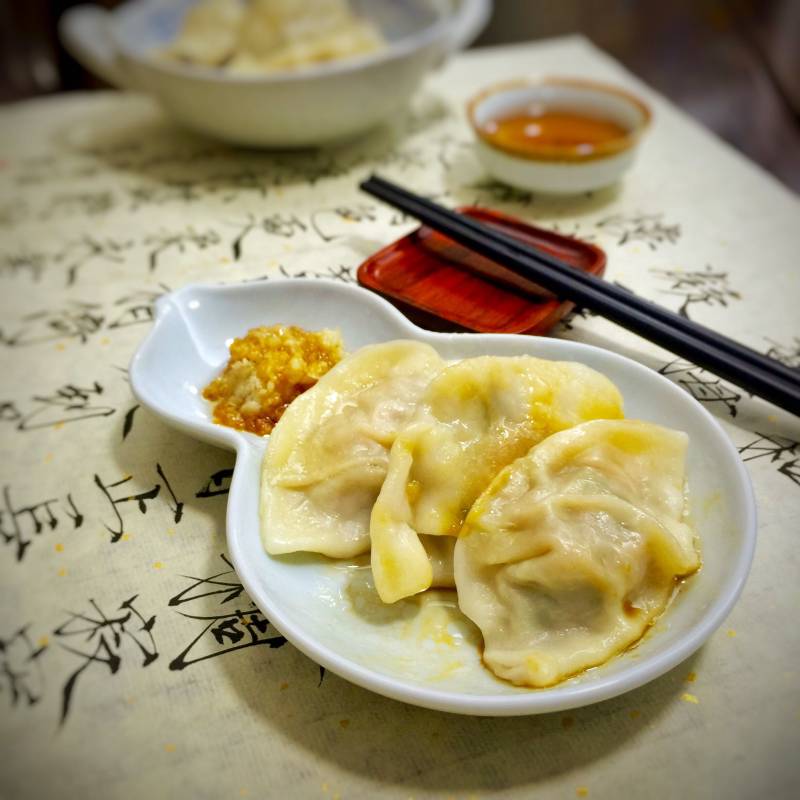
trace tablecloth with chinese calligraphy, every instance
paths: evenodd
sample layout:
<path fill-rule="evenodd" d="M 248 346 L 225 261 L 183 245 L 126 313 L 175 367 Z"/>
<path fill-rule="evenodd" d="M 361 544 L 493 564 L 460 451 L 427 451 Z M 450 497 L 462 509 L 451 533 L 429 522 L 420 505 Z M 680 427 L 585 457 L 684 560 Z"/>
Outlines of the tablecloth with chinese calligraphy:
<path fill-rule="evenodd" d="M 797 535 L 800 530 L 800 426 L 797 419 L 584 311 L 563 321 L 554 334 L 606 346 L 663 372 L 717 415 L 750 469 L 760 506 L 759 546 L 747 588 L 728 621 L 695 656 L 669 674 L 623 697 L 567 713 L 511 719 L 479 719 L 432 712 L 384 699 L 326 673 L 287 643 L 245 595 L 226 554 L 223 517 L 234 456 L 173 431 L 137 404 L 128 385 L 126 364 L 150 325 L 155 298 L 188 282 L 322 276 L 351 283 L 362 258 L 412 228 L 414 223 L 357 191 L 358 180 L 374 170 L 449 204 L 482 203 L 596 243 L 609 253 L 608 278 L 791 364 L 800 365 L 799 202 L 788 190 L 695 124 L 582 39 L 570 39 L 461 54 L 425 84 L 407 117 L 354 143 L 326 151 L 273 153 L 237 150 L 177 129 L 145 98 L 112 92 L 61 96 L 0 109 L 0 575 L 0 795 L 11 797 L 480 797 L 669 796 L 788 797 L 799 784 L 800 644 Z M 556 72 L 609 80 L 635 89 L 653 105 L 656 120 L 633 171 L 617 189 L 556 201 L 508 188 L 486 178 L 475 159 L 462 105 L 469 95 L 492 81 L 524 74 Z"/>

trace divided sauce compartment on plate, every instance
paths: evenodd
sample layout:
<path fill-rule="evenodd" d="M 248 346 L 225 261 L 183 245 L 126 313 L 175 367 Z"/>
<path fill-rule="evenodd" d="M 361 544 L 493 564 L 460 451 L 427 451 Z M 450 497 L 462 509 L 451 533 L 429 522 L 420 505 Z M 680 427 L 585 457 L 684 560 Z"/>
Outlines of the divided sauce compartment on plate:
<path fill-rule="evenodd" d="M 426 320 L 417 313 L 449 322 L 462 329 L 486 333 L 510 333 L 545 334 L 574 307 L 573 303 L 560 300 L 534 283 L 517 275 L 496 262 L 475 253 L 424 225 L 376 253 L 359 265 L 358 274 L 359 283 L 393 301 L 404 311 L 425 324 Z M 591 244 L 537 227 L 500 212 L 472 206 L 463 206 L 459 212 L 511 236 L 521 242 L 540 249 L 585 272 L 600 277 L 605 270 L 606 256 L 601 249 Z"/>

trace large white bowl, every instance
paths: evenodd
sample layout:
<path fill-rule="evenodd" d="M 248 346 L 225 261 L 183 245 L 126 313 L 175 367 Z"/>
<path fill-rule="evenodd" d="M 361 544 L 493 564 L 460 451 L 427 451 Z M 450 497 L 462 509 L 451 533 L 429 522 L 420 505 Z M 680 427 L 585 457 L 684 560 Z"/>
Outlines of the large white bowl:
<path fill-rule="evenodd" d="M 155 97 L 175 119 L 190 128 L 235 143 L 257 146 L 294 147 L 318 145 L 353 137 L 400 112 L 423 76 L 452 52 L 467 45 L 485 25 L 491 9 L 491 0 L 352 0 L 358 13 L 375 21 L 390 43 L 381 52 L 298 70 L 260 76 L 227 75 L 223 70 L 171 63 L 153 57 L 153 51 L 171 41 L 177 33 L 181 19 L 193 0 L 130 0 L 111 12 L 94 5 L 84 5 L 68 10 L 60 21 L 60 36 L 71 53 L 88 68 L 114 86 L 142 91 Z"/>
<path fill-rule="evenodd" d="M 308 656 L 348 680 L 389 697 L 434 709 L 480 715 L 519 715 L 561 710 L 589 704 L 631 690 L 661 675 L 694 652 L 726 618 L 743 586 L 750 566 L 756 538 L 755 507 L 751 483 L 734 447 L 713 417 L 689 395 L 656 372 L 618 354 L 571 341 L 528 336 L 430 333 L 412 324 L 384 300 L 366 290 L 324 280 L 273 280 L 225 286 L 188 286 L 157 301 L 155 325 L 134 356 L 130 369 L 131 386 L 139 401 L 164 420 L 191 435 L 237 451 L 237 458 L 228 498 L 227 536 L 234 567 L 252 599 L 281 633 Z M 228 361 L 227 343 L 254 326 L 282 322 L 310 328 L 339 327 L 348 351 L 370 343 L 407 337 L 430 343 L 447 359 L 489 354 L 534 356 L 583 362 L 607 375 L 622 390 L 628 415 L 684 430 L 689 434 L 688 469 L 693 514 L 701 540 L 703 567 L 684 587 L 666 613 L 636 648 L 555 687 L 537 690 L 518 688 L 497 679 L 480 663 L 478 631 L 451 606 L 420 607 L 418 598 L 383 607 L 368 584 L 369 568 L 348 569 L 340 562 L 310 555 L 271 557 L 262 548 L 259 527 L 259 481 L 261 460 L 269 440 L 214 424 L 201 390 Z"/>

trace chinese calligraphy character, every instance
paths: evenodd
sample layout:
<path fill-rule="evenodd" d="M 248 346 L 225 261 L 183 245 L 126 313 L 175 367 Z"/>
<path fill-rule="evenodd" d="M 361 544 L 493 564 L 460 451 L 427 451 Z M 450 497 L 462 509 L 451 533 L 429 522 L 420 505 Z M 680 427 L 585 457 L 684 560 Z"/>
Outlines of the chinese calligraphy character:
<path fill-rule="evenodd" d="M 262 198 L 267 197 L 268 185 L 263 171 L 255 169 L 246 169 L 228 173 L 211 176 L 203 180 L 203 187 L 207 192 L 217 194 L 224 203 L 229 203 L 238 197 L 242 191 L 252 191 Z"/>
<path fill-rule="evenodd" d="M 427 160 L 427 156 L 422 147 L 412 145 L 390 150 L 376 159 L 375 163 L 380 166 L 385 167 L 397 167 L 402 170 L 406 170 L 413 167 L 422 168 L 428 167 Z"/>
<path fill-rule="evenodd" d="M 255 170 L 227 174 L 223 177 L 218 178 L 218 183 L 221 190 L 226 192 L 223 196 L 223 202 L 230 202 L 238 195 L 232 190 L 245 190 L 254 191 L 262 198 L 266 196 L 267 192 L 267 184 L 265 181 L 263 173 Z"/>
<path fill-rule="evenodd" d="M 727 273 L 715 271 L 708 265 L 704 271 L 664 270 L 658 269 L 650 270 L 655 274 L 664 277 L 672 284 L 666 292 L 681 297 L 685 300 L 677 312 L 685 317 L 689 318 L 688 310 L 691 305 L 699 303 L 727 307 L 729 300 L 733 299 L 737 300 L 741 298 L 740 294 L 728 286 L 728 277 Z"/>
<path fill-rule="evenodd" d="M 140 408 L 139 404 L 135 404 L 125 413 L 122 428 L 122 440 L 124 441 L 132 431 L 136 411 Z M 117 366 L 114 368 L 123 374 L 125 382 L 130 383 L 128 369 L 124 367 Z M 121 324 L 119 327 L 123 327 Z"/>
<path fill-rule="evenodd" d="M 183 617 L 199 622 L 199 632 L 189 643 L 169 664 L 170 670 L 178 671 L 202 661 L 239 650 L 259 645 L 265 645 L 272 649 L 281 647 L 286 643 L 286 639 L 270 629 L 270 624 L 247 596 L 228 559 L 221 553 L 225 567 L 222 571 L 206 578 L 183 576 L 192 583 L 169 600 L 169 606 L 178 607 L 212 597 L 216 599 L 219 606 L 218 613 L 206 614 L 190 614 L 183 611 L 178 612 Z M 237 600 L 238 604 L 233 607 L 225 605 Z"/>
<path fill-rule="evenodd" d="M 438 145 L 436 155 L 437 160 L 445 171 L 452 168 L 457 160 L 460 153 L 469 152 L 472 146 L 471 142 L 462 139 L 458 139 L 451 134 L 444 134 L 431 140 Z"/>
<path fill-rule="evenodd" d="M 241 256 L 245 238 L 254 230 L 260 230 L 267 234 L 291 239 L 297 232 L 303 232 L 307 230 L 307 226 L 293 214 L 287 216 L 277 213 L 257 220 L 253 215 L 249 215 L 247 221 L 233 241 L 231 247 L 233 259 L 238 261 Z"/>
<path fill-rule="evenodd" d="M 148 256 L 149 272 L 154 272 L 159 265 L 161 257 L 164 253 L 174 248 L 181 254 L 191 247 L 201 250 L 219 244 L 221 240 L 219 234 L 212 229 L 196 230 L 191 226 L 183 230 L 171 232 L 162 232 L 145 237 L 144 244 L 151 248 Z"/>
<path fill-rule="evenodd" d="M 55 157 L 51 155 L 24 158 L 19 165 L 20 169 L 15 179 L 16 184 L 20 186 L 44 183 L 53 178 L 56 173 L 58 165 Z"/>
<path fill-rule="evenodd" d="M 1 403 L 0 404 L 0 422 L 19 422 L 24 416 L 13 401 L 6 401 Z"/>
<path fill-rule="evenodd" d="M 466 187 L 478 191 L 474 204 L 478 205 L 485 199 L 490 203 L 519 204 L 527 207 L 533 202 L 534 196 L 532 192 L 524 190 L 493 180 L 487 180 L 478 182 Z"/>
<path fill-rule="evenodd" d="M 81 659 L 82 663 L 68 678 L 62 689 L 60 724 L 63 725 L 70 711 L 78 681 L 82 674 L 94 664 L 104 665 L 112 675 L 118 672 L 123 660 L 123 646 L 126 641 L 134 646 L 141 657 L 141 667 L 146 667 L 159 657 L 152 631 L 156 621 L 155 614 L 147 619 L 133 606 L 139 595 L 134 595 L 120 605 L 115 614 L 107 616 L 93 598 L 88 601 L 92 609 L 85 613 L 71 612 L 67 621 L 54 630 L 54 635 L 62 639 L 77 639 L 78 647 L 59 642 L 63 649 Z"/>
<path fill-rule="evenodd" d="M 16 548 L 16 561 L 21 561 L 33 540 L 32 536 L 37 536 L 46 530 L 55 530 L 64 522 L 63 517 L 71 521 L 74 530 L 82 525 L 84 518 L 75 505 L 72 496 L 68 493 L 64 501 L 54 498 L 38 501 L 25 505 L 18 505 L 12 501 L 10 486 L 4 486 L 0 506 L 0 536 L 5 544 L 14 544 Z"/>
<path fill-rule="evenodd" d="M 564 330 L 573 330 L 575 327 L 574 322 L 578 319 L 589 319 L 597 314 L 589 309 L 581 307 L 576 307 L 561 319 L 560 324 Z"/>
<path fill-rule="evenodd" d="M 114 301 L 109 312 L 98 303 L 74 300 L 68 302 L 60 309 L 35 312 L 22 317 L 22 326 L 12 334 L 0 327 L 0 343 L 10 347 L 32 345 L 64 339 L 76 339 L 83 345 L 103 329 L 108 331 L 136 324 L 150 322 L 153 318 L 153 307 L 156 300 L 170 288 L 161 283 L 158 290 L 142 290 L 133 292 Z"/>
<path fill-rule="evenodd" d="M 34 645 L 27 632 L 28 625 L 17 630 L 10 638 L 0 638 L 0 691 L 8 690 L 11 707 L 15 706 L 21 701 L 31 707 L 41 699 L 44 688 L 44 678 L 42 672 L 40 659 L 47 646 L 44 642 Z"/>
<path fill-rule="evenodd" d="M 627 217 L 621 214 L 617 214 L 598 222 L 597 227 L 602 230 L 618 237 L 617 246 L 623 246 L 630 242 L 640 241 L 646 243 L 651 250 L 656 250 L 659 244 L 677 242 L 681 234 L 681 229 L 679 224 L 669 225 L 662 222 L 663 214 L 640 214 Z"/>
<path fill-rule="evenodd" d="M 582 231 L 582 226 L 580 221 L 575 220 L 564 222 L 552 222 L 549 226 L 551 230 L 564 236 L 575 238 L 580 237 L 586 241 L 593 241 L 596 237 L 591 233 Z"/>
<path fill-rule="evenodd" d="M 294 153 L 286 152 L 273 156 L 270 160 L 270 177 L 274 186 L 280 186 L 288 183 L 303 182 L 312 187 L 321 180 L 344 174 L 351 168 L 352 164 L 347 163 L 348 159 L 344 158 L 342 152 L 335 156 L 323 148 L 312 152 Z"/>
<path fill-rule="evenodd" d="M 123 328 L 132 325 L 151 322 L 153 318 L 155 301 L 165 293 L 170 291 L 168 286 L 160 284 L 161 291 L 145 290 L 139 290 L 115 300 L 113 304 L 113 310 L 109 317 L 108 330 Z"/>
<path fill-rule="evenodd" d="M 107 213 L 114 207 L 115 203 L 113 193 L 109 191 L 98 191 L 94 192 L 75 192 L 58 194 L 52 197 L 47 208 L 40 213 L 40 218 L 46 220 L 56 215 L 62 216 L 68 214 L 76 214 L 94 216 Z"/>
<path fill-rule="evenodd" d="M 139 409 L 140 405 L 136 404 L 126 412 L 124 419 L 122 434 L 122 439 L 125 440 L 132 430 L 133 426 L 135 412 Z"/>
<path fill-rule="evenodd" d="M 87 264 L 95 260 L 117 263 L 123 263 L 123 253 L 133 246 L 133 241 L 107 238 L 99 239 L 85 234 L 78 240 L 68 243 L 63 250 L 56 255 L 54 259 L 56 263 L 65 263 L 67 270 L 67 285 L 71 286 L 76 282 L 79 270 Z"/>
<path fill-rule="evenodd" d="M 25 271 L 34 282 L 38 282 L 41 277 L 47 262 L 47 257 L 44 253 L 25 250 L 22 251 L 5 253 L 0 257 L 0 275 L 7 275 L 16 276 Z"/>
<path fill-rule="evenodd" d="M 738 449 L 744 462 L 765 458 L 771 463 L 776 464 L 779 473 L 787 477 L 798 486 L 800 486 L 800 442 L 781 436 L 758 434 L 759 438 Z"/>
<path fill-rule="evenodd" d="M 105 484 L 98 474 L 94 474 L 94 482 L 112 506 L 115 517 L 115 525 L 103 524 L 111 535 L 111 543 L 119 542 L 124 533 L 124 525 L 120 507 L 126 503 L 135 502 L 141 514 L 146 514 L 148 510 L 147 502 L 158 497 L 162 487 L 160 483 L 156 483 L 151 489 L 135 494 L 125 494 L 116 498 L 112 496 L 112 490 L 124 485 L 132 480 L 133 476 L 129 475 L 113 483 Z M 163 481 L 172 502 L 167 501 L 176 524 L 180 522 L 183 514 L 183 502 L 178 501 L 160 465 L 156 463 L 156 472 Z"/>
<path fill-rule="evenodd" d="M 351 207 L 345 206 L 340 206 L 330 209 L 323 209 L 313 212 L 310 220 L 312 229 L 316 232 L 323 241 L 328 242 L 336 238 L 352 233 L 350 229 L 354 223 L 369 222 L 375 222 L 377 218 L 374 206 L 364 205 L 356 205 Z"/>
<path fill-rule="evenodd" d="M 725 406 L 732 417 L 737 415 L 737 404 L 743 396 L 725 384 L 722 380 L 691 363 L 680 359 L 675 359 L 661 368 L 659 372 L 679 384 L 685 389 L 697 400 L 704 403 L 719 402 Z"/>
<path fill-rule="evenodd" d="M 15 333 L 10 335 L 0 328 L 0 341 L 8 346 L 24 346 L 62 339 L 76 338 L 84 345 L 93 334 L 97 333 L 103 326 L 105 319 L 98 303 L 72 300 L 63 307 L 55 310 L 35 312 L 22 317 L 23 327 Z"/>
<path fill-rule="evenodd" d="M 787 366 L 800 370 L 800 338 L 794 337 L 792 344 L 788 345 L 781 344 L 768 339 L 771 345 L 766 354 Z"/>
<path fill-rule="evenodd" d="M 137 210 L 141 207 L 149 205 L 162 204 L 175 200 L 188 202 L 198 199 L 202 196 L 197 186 L 190 181 L 168 181 L 132 187 L 128 191 L 131 202 L 131 210 Z"/>
<path fill-rule="evenodd" d="M 194 495 L 198 498 L 206 498 L 229 494 L 230 483 L 233 473 L 233 469 L 229 468 L 224 468 L 212 474 L 206 484 Z"/>
<path fill-rule="evenodd" d="M 279 270 L 280 274 L 286 277 L 301 278 L 330 278 L 347 283 L 354 283 L 356 279 L 353 275 L 353 267 L 339 264 L 337 267 L 328 266 L 324 271 L 304 270 L 294 273 L 289 273 L 283 265 L 280 265 Z"/>
<path fill-rule="evenodd" d="M 15 421 L 17 430 L 28 431 L 98 417 L 105 417 L 115 413 L 115 409 L 107 406 L 93 405 L 93 397 L 103 394 L 103 388 L 96 380 L 91 387 L 81 387 L 70 384 L 65 384 L 50 395 L 33 397 L 34 408 L 26 413 L 17 409 L 15 404 L 7 402 L 0 404 L 0 420 Z"/>

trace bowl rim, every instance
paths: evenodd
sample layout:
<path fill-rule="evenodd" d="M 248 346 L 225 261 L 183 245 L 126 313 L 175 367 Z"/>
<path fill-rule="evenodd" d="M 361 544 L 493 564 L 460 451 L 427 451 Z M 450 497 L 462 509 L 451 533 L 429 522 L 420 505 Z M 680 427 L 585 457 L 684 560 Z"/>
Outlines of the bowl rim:
<path fill-rule="evenodd" d="M 635 147 L 652 123 L 652 111 L 644 101 L 629 91 L 618 86 L 589 79 L 557 76 L 515 78 L 492 84 L 482 89 L 467 101 L 466 114 L 473 132 L 480 142 L 492 150 L 525 162 L 560 162 L 581 163 L 602 160 L 618 155 Z M 624 100 L 640 112 L 642 120 L 623 135 L 595 146 L 590 153 L 577 152 L 572 145 L 556 145 L 540 146 L 526 150 L 495 143 L 476 120 L 477 109 L 490 97 L 510 91 L 527 88 L 534 89 L 544 86 L 590 89 L 597 94 L 613 95 Z"/>
<path fill-rule="evenodd" d="M 563 685 L 511 695 L 475 694 L 442 691 L 432 687 L 413 686 L 362 664 L 320 642 L 290 620 L 283 609 L 264 597 L 257 580 L 257 569 L 245 556 L 243 535 L 239 523 L 240 498 L 248 470 L 259 469 L 265 440 L 220 426 L 213 434 L 213 443 L 236 450 L 237 457 L 226 510 L 227 544 L 236 572 L 249 595 L 290 642 L 316 662 L 353 683 L 393 699 L 441 711 L 486 716 L 515 716 L 561 711 L 606 700 L 639 687 L 671 670 L 698 649 L 725 620 L 743 591 L 752 563 L 758 535 L 756 497 L 750 476 L 728 435 L 710 412 L 669 379 L 637 361 L 612 350 L 574 340 L 529 337 L 546 345 L 556 343 L 575 353 L 595 354 L 612 362 L 620 362 L 639 376 L 658 383 L 664 392 L 695 408 L 720 448 L 729 458 L 741 493 L 743 541 L 722 586 L 688 634 L 670 646 L 650 654 L 648 658 L 630 665 L 621 675 L 606 675 L 589 685 Z M 464 337 L 477 338 L 483 343 L 528 338 L 519 335 L 432 333 L 413 324 L 387 301 L 365 289 L 332 280 L 291 278 L 266 280 L 263 284 L 249 282 L 188 284 L 158 299 L 154 323 L 133 355 L 130 365 L 131 389 L 138 400 L 159 417 L 190 434 L 211 442 L 210 427 L 165 411 L 149 394 L 147 375 L 141 371 L 145 354 L 156 348 L 170 310 L 178 311 L 182 300 L 199 292 L 230 296 L 242 291 L 281 289 L 322 290 L 336 297 L 357 294 L 365 306 L 398 324 L 408 337 L 431 344 Z"/>
<path fill-rule="evenodd" d="M 160 60 L 153 50 L 141 53 L 129 47 L 118 28 L 124 15 L 145 12 L 148 4 L 135 1 L 122 4 L 109 13 L 108 33 L 118 53 L 126 59 L 145 69 L 194 82 L 209 82 L 247 86 L 293 84 L 299 81 L 332 78 L 350 74 L 372 67 L 401 60 L 409 56 L 446 41 L 448 24 L 457 15 L 457 10 L 449 12 L 416 34 L 405 36 L 374 52 L 365 54 L 322 62 L 292 70 L 287 69 L 273 73 L 251 74 L 230 73 L 218 67 L 187 64 L 178 61 Z"/>

